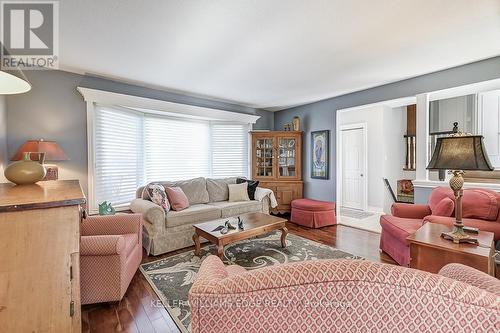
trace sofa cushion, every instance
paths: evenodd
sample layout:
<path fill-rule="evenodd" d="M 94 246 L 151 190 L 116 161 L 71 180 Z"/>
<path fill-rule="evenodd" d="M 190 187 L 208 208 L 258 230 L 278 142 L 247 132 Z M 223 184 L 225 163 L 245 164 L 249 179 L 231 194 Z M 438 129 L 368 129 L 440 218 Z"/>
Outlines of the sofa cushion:
<path fill-rule="evenodd" d="M 209 202 L 209 197 L 206 186 L 206 179 L 202 177 L 187 180 L 159 182 L 166 187 L 180 187 L 183 191 L 187 197 L 190 205 L 196 204 L 207 203 Z"/>
<path fill-rule="evenodd" d="M 221 208 L 212 205 L 202 204 L 195 204 L 181 211 L 170 211 L 166 216 L 166 227 L 168 228 L 177 226 L 185 224 L 194 224 L 207 221 L 216 219 L 221 218 Z"/>
<path fill-rule="evenodd" d="M 210 203 L 211 207 L 212 206 L 218 207 L 221 211 L 221 217 L 223 218 L 241 215 L 241 214 L 253 212 L 262 212 L 262 202 L 254 200 L 250 201 L 230 202 L 227 201 L 223 202 Z"/>
<path fill-rule="evenodd" d="M 154 183 L 150 183 L 144 187 L 144 192 L 147 192 L 142 194 L 143 199 L 151 201 L 156 204 L 163 208 L 166 213 L 171 209 L 170 203 L 168 200 L 166 191 L 162 184 Z"/>
<path fill-rule="evenodd" d="M 206 180 L 206 185 L 209 196 L 209 202 L 214 202 L 227 201 L 229 198 L 228 184 L 236 184 L 236 177 L 231 177 L 227 178 L 218 178 L 220 179 L 208 178 Z"/>
<path fill-rule="evenodd" d="M 429 206 L 433 215 L 439 215 L 438 213 L 439 209 L 437 209 L 437 207 L 441 202 L 443 199 L 448 198 L 452 200 L 454 200 L 454 194 L 450 187 L 438 187 L 434 189 L 433 189 L 429 197 Z"/>
<path fill-rule="evenodd" d="M 464 218 L 475 218 L 493 221 L 497 219 L 499 209 L 498 202 L 498 194 L 492 191 L 484 189 L 464 189 L 462 201 L 462 214 Z M 435 212 L 436 205 L 443 199 L 447 197 L 454 201 L 454 192 L 448 187 L 437 187 L 432 192 L 429 198 L 429 204 L 433 215 L 440 215 Z"/>
<path fill-rule="evenodd" d="M 433 215 L 449 217 L 452 216 L 452 215 L 454 211 L 455 205 L 453 200 L 447 197 L 444 197 L 438 204 L 433 207 L 435 208 L 431 211 Z"/>
<path fill-rule="evenodd" d="M 248 183 L 248 189 L 247 187 L 248 195 L 250 200 L 255 200 L 255 193 L 258 186 L 260 182 L 255 180 L 249 180 L 245 178 L 237 178 L 236 181 L 237 184 L 246 183 L 244 182 Z"/>
<path fill-rule="evenodd" d="M 187 197 L 183 191 L 180 187 L 168 187 L 167 186 L 166 191 L 171 207 L 174 211 L 180 211 L 185 209 L 189 207 L 189 201 Z"/>
<path fill-rule="evenodd" d="M 244 182 L 246 183 L 236 184 L 230 184 L 228 185 L 229 193 L 229 201 L 232 202 L 246 201 L 250 201 L 248 194 L 248 183 Z"/>
<path fill-rule="evenodd" d="M 482 189 L 466 189 L 463 194 L 462 203 L 463 208 L 462 211 L 462 216 L 465 218 L 473 218 L 493 221 L 497 219 L 498 211 L 499 207 L 498 206 L 497 198 L 496 194 L 491 191 Z"/>

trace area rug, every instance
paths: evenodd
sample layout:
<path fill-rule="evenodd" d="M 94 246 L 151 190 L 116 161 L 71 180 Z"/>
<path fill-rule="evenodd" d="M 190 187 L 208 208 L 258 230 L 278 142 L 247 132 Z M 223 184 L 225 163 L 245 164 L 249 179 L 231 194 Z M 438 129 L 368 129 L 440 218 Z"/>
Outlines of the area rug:
<path fill-rule="evenodd" d="M 381 233 L 381 227 L 379 221 L 382 213 L 378 213 L 362 211 L 341 207 L 340 214 L 337 218 L 337 222 L 338 224 L 347 226 L 372 232 Z"/>
<path fill-rule="evenodd" d="M 374 213 L 360 210 L 346 208 L 342 207 L 340 210 L 340 215 L 356 219 L 363 219 L 374 215 Z"/>
<path fill-rule="evenodd" d="M 287 236 L 285 250 L 280 245 L 280 233 L 276 232 L 271 234 L 250 239 L 231 244 L 225 247 L 225 264 L 237 264 L 251 270 L 277 264 L 322 259 L 362 259 L 362 258 L 316 242 L 291 234 Z M 140 270 L 154 290 L 182 332 L 190 332 L 191 317 L 188 302 L 188 292 L 195 278 L 201 263 L 205 257 L 215 251 L 215 246 L 206 244 L 201 251 L 201 258 L 194 255 L 194 250 L 141 265 Z"/>

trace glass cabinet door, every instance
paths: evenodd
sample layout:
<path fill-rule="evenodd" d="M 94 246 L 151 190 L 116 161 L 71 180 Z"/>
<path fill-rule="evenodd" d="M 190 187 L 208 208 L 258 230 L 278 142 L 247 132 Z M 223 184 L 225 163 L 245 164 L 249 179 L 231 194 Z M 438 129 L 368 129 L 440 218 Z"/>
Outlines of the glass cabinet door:
<path fill-rule="evenodd" d="M 290 137 L 280 137 L 278 140 L 278 173 L 279 177 L 297 177 L 297 165 L 296 158 L 297 142 L 296 138 Z"/>
<path fill-rule="evenodd" d="M 257 138 L 256 141 L 256 157 L 255 155 L 256 161 L 256 167 L 257 171 L 256 175 L 259 177 L 273 177 L 273 163 L 274 153 L 273 155 L 274 147 L 273 138 Z"/>

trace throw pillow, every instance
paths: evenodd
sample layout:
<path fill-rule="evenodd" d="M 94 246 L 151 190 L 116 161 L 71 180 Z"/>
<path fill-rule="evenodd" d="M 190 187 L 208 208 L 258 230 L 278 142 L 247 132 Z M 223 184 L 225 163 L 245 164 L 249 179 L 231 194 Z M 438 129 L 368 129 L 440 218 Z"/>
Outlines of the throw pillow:
<path fill-rule="evenodd" d="M 180 211 L 189 207 L 189 201 L 186 195 L 180 187 L 166 187 L 166 192 L 172 208 L 175 211 Z"/>
<path fill-rule="evenodd" d="M 440 216 L 451 217 L 453 213 L 455 206 L 455 205 L 453 200 L 447 197 L 444 197 L 432 210 L 432 214 L 435 215 Z"/>
<path fill-rule="evenodd" d="M 236 182 L 237 184 L 246 183 L 244 182 L 248 183 L 248 191 L 247 189 L 248 195 L 250 200 L 255 200 L 255 196 L 256 188 L 258 187 L 259 183 L 259 181 L 250 180 L 243 178 L 237 178 Z"/>
<path fill-rule="evenodd" d="M 250 201 L 248 194 L 248 183 L 244 182 L 246 183 L 236 184 L 228 184 L 229 196 L 229 202 L 248 201 Z"/>
<path fill-rule="evenodd" d="M 151 183 L 147 185 L 146 185 L 144 189 L 146 192 L 148 196 L 149 200 L 158 205 L 164 209 L 166 213 L 170 210 L 170 204 L 167 197 L 167 194 L 163 185 L 156 183 Z"/>

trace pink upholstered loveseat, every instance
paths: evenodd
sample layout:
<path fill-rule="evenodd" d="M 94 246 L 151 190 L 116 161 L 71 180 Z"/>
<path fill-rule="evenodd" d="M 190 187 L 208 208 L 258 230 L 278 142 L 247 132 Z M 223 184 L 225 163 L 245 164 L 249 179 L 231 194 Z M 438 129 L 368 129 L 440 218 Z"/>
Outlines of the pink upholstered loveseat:
<path fill-rule="evenodd" d="M 235 265 L 225 266 L 217 256 L 209 256 L 204 260 L 189 294 L 193 333 L 248 332 L 400 332 L 498 332 L 500 328 L 500 281 L 474 269 L 458 264 L 444 266 L 439 275 L 397 266 L 358 260 L 320 260 L 272 266 L 251 271 Z"/>
<path fill-rule="evenodd" d="M 410 261 L 410 254 L 409 245 L 406 238 L 417 231 L 424 223 L 428 222 L 449 225 L 450 229 L 454 222 L 454 195 L 452 189 L 445 187 L 437 187 L 431 193 L 428 205 L 394 203 L 391 210 L 392 215 L 383 215 L 380 219 L 382 230 L 380 242 L 380 249 L 389 255 L 402 266 L 408 266 Z M 500 240 L 500 193 L 484 189 L 465 189 L 463 196 L 463 221 L 466 226 L 475 227 L 485 231 L 493 232 L 495 241 Z"/>

